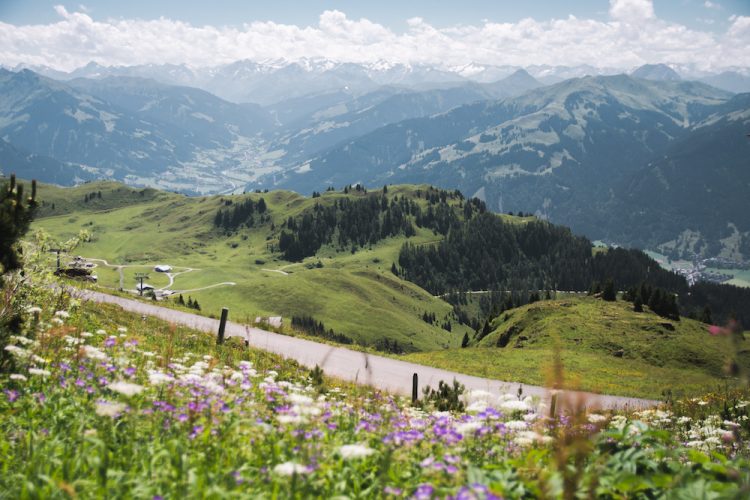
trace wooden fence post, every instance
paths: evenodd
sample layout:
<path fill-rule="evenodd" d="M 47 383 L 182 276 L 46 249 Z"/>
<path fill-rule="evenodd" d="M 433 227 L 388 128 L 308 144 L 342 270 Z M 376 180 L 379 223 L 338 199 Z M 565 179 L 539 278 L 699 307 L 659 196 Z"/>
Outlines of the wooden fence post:
<path fill-rule="evenodd" d="M 229 310 L 225 306 L 222 310 L 219 328 L 218 332 L 217 343 L 219 345 L 223 344 L 225 335 L 225 329 Z"/>
<path fill-rule="evenodd" d="M 412 402 L 413 404 L 417 402 L 418 398 L 418 374 L 414 372 L 413 376 L 412 385 Z"/>

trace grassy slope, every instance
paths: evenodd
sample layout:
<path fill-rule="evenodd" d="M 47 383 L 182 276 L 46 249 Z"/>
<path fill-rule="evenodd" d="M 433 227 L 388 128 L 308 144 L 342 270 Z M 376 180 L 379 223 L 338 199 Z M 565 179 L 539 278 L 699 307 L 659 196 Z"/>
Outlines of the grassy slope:
<path fill-rule="evenodd" d="M 229 307 L 232 319 L 243 320 L 260 315 L 311 315 L 336 331 L 368 344 L 379 338 L 388 338 L 421 350 L 429 350 L 458 345 L 466 329 L 454 322 L 452 333 L 421 321 L 423 311 L 433 312 L 441 322 L 451 311 L 451 307 L 413 284 L 393 276 L 389 270 L 404 240 L 400 238 L 385 240 L 372 248 L 352 253 L 325 249 L 316 257 L 301 263 L 290 264 L 268 251 L 266 238 L 275 234 L 269 224 L 251 229 L 244 229 L 228 237 L 213 229 L 213 217 L 222 204 L 221 197 L 190 198 L 170 193 L 135 190 L 111 183 L 93 183 L 70 190 L 41 185 L 39 197 L 46 202 L 34 227 L 46 229 L 54 238 L 65 239 L 86 228 L 92 235 L 91 241 L 80 246 L 75 252 L 89 258 L 104 258 L 111 264 L 143 264 L 149 267 L 124 268 L 125 288 L 134 288 L 134 274 L 160 262 L 197 269 L 177 277 L 173 290 L 191 290 L 223 282 L 235 282 L 237 286 L 226 286 L 186 293 L 199 301 L 205 314 L 217 314 L 221 307 Z M 340 193 L 326 193 L 316 201 L 287 191 L 231 197 L 236 202 L 245 197 L 264 198 L 276 225 L 318 202 L 326 203 L 344 195 Z M 115 270 L 99 267 L 100 286 L 116 287 L 120 276 Z M 424 242 L 436 240 L 432 232 L 420 230 L 413 241 Z M 414 193 L 415 187 L 396 187 L 389 190 L 389 196 Z M 101 190 L 102 198 L 84 204 L 84 194 Z M 158 285 L 166 278 L 151 271 L 149 282 Z M 324 268 L 310 268 L 305 264 L 323 262 Z M 262 269 L 283 269 L 286 275 Z"/>
<path fill-rule="evenodd" d="M 572 385 L 589 391 L 647 397 L 660 397 L 666 388 L 678 393 L 698 393 L 723 383 L 723 366 L 732 349 L 726 338 L 710 337 L 704 324 L 684 318 L 679 322 L 669 321 L 650 312 L 633 313 L 631 304 L 621 301 L 610 303 L 587 297 L 579 297 L 535 303 L 509 311 L 493 321 L 493 331 L 479 342 L 473 341 L 471 348 L 411 354 L 406 358 L 413 361 L 477 375 L 536 384 L 550 382 L 555 346 L 559 346 L 568 380 Z M 501 335 L 509 331 L 513 332 L 506 347 L 496 347 Z M 621 350 L 622 358 L 614 354 Z"/>
<path fill-rule="evenodd" d="M 494 331 L 476 347 L 457 349 L 466 329 L 453 321 L 453 333 L 421 321 L 423 311 L 434 312 L 441 322 L 452 308 L 413 284 L 393 276 L 389 270 L 404 239 L 388 239 L 368 250 L 336 252 L 334 248 L 323 248 L 318 256 L 301 263 L 288 263 L 268 251 L 266 238 L 275 234 L 268 224 L 226 236 L 213 229 L 212 218 L 221 204 L 221 197 L 190 198 L 165 192 L 133 190 L 114 183 L 95 183 L 72 189 L 41 186 L 40 198 L 47 201 L 36 224 L 61 240 L 75 234 L 82 228 L 89 230 L 94 238 L 75 251 L 87 257 L 107 259 L 110 263 L 138 265 L 124 269 L 126 289 L 135 286 L 134 274 L 160 262 L 197 269 L 177 277 L 173 290 L 189 290 L 227 281 L 238 284 L 185 293 L 199 300 L 204 314 L 217 314 L 221 307 L 229 306 L 231 319 L 243 321 L 258 315 L 309 314 L 337 331 L 367 344 L 386 337 L 428 352 L 409 354 L 409 360 L 469 373 L 536 384 L 546 382 L 546 368 L 552 364 L 554 339 L 559 338 L 567 373 L 581 388 L 598 392 L 658 398 L 665 387 L 691 393 L 716 386 L 720 381 L 726 351 L 718 339 L 708 337 L 702 324 L 686 320 L 676 323 L 672 333 L 658 324 L 669 322 L 649 313 L 635 315 L 624 302 L 608 303 L 585 298 L 538 303 L 511 311 L 495 320 Z M 244 195 L 265 198 L 275 225 L 318 202 L 326 203 L 345 195 L 335 192 L 314 200 L 286 192 Z M 100 286 L 115 287 L 120 278 L 116 270 L 99 267 Z M 499 335 L 515 325 L 519 330 L 506 348 L 495 348 Z M 419 230 L 413 242 L 430 242 L 439 239 L 429 231 Z M 398 186 L 389 188 L 389 196 L 412 194 L 416 187 Z M 101 189 L 102 198 L 84 204 L 83 195 Z M 150 283 L 164 285 L 165 276 L 150 271 Z M 519 334 L 529 337 L 522 348 L 514 348 Z M 324 268 L 308 266 L 320 260 Z M 623 348 L 622 359 L 612 354 Z M 263 270 L 280 269 L 288 275 Z M 520 223 L 526 219 L 504 217 Z"/>

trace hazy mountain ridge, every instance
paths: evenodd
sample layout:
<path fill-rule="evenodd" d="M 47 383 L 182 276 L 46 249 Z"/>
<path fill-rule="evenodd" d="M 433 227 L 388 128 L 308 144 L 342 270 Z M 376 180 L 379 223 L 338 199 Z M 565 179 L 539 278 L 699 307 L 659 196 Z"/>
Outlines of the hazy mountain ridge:
<path fill-rule="evenodd" d="M 78 163 L 99 169 L 106 175 L 122 176 L 128 173 L 149 171 L 176 159 L 186 159 L 189 155 L 188 150 L 176 140 L 182 135 L 167 124 L 159 124 L 143 120 L 93 96 L 80 92 L 69 86 L 40 76 L 27 70 L 17 73 L 1 72 L 0 80 L 0 135 L 14 145 L 40 155 L 50 156 L 60 161 Z"/>
<path fill-rule="evenodd" d="M 572 78 L 620 74 L 627 68 L 598 67 L 591 65 L 568 66 L 558 65 L 501 66 L 472 62 L 456 67 L 440 67 L 421 64 L 405 64 L 377 61 L 370 63 L 350 63 L 321 58 L 303 58 L 298 60 L 279 59 L 259 61 L 243 60 L 212 67 L 192 67 L 182 64 L 150 64 L 131 66 L 102 66 L 93 62 L 68 73 L 43 66 L 17 66 L 14 70 L 27 68 L 54 79 L 65 80 L 80 78 L 104 78 L 110 76 L 123 76 L 153 79 L 166 84 L 200 88 L 232 102 L 253 102 L 268 105 L 312 93 L 326 93 L 343 90 L 359 94 L 369 92 L 381 86 L 397 86 L 414 90 L 427 90 L 473 82 L 483 84 L 492 83 L 505 78 L 519 70 L 527 71 L 532 77 L 545 84 L 554 84 Z M 634 76 L 660 79 L 700 80 L 728 91 L 737 92 L 750 92 L 750 70 L 746 68 L 728 68 L 713 73 L 678 64 L 648 64 L 629 70 Z"/>
<path fill-rule="evenodd" d="M 18 148 L 0 138 L 0 175 L 9 175 L 13 173 L 17 173 L 28 179 L 40 179 L 63 186 L 71 186 L 86 181 L 96 179 L 96 175 L 75 164 L 63 163 L 49 157 L 33 154 Z"/>
<path fill-rule="evenodd" d="M 241 106 L 221 99 L 205 91 L 190 87 L 166 85 L 153 80 L 135 77 L 108 77 L 101 79 L 77 79 L 67 82 L 73 87 L 148 119 L 173 125 L 193 134 L 195 142 L 209 148 L 215 143 L 228 146 L 236 135 L 251 136 L 269 127 L 272 118 L 259 106 L 247 104 Z"/>
<path fill-rule="evenodd" d="M 282 161 L 287 164 L 296 160 L 303 160 L 307 157 L 349 139 L 366 134 L 382 126 L 414 118 L 426 117 L 442 113 L 468 103 L 491 100 L 518 95 L 542 85 L 522 69 L 505 78 L 492 84 L 476 84 L 472 83 L 454 87 L 424 91 L 412 91 L 400 90 L 390 87 L 320 110 L 306 117 L 306 121 L 297 121 L 287 128 L 287 132 L 269 146 L 270 150 L 285 150 L 287 154 Z"/>
<path fill-rule="evenodd" d="M 625 192 L 613 192 L 614 187 L 658 157 L 668 152 L 673 142 L 693 131 L 700 136 L 704 124 L 742 108 L 742 99 L 735 105 L 724 105 L 732 94 L 695 82 L 648 81 L 620 75 L 609 77 L 586 77 L 531 91 L 518 98 L 463 106 L 438 116 L 401 122 L 380 129 L 334 149 L 311 161 L 302 174 L 291 175 L 280 184 L 298 189 L 305 185 L 362 182 L 372 185 L 394 182 L 429 182 L 483 196 L 493 210 L 524 210 L 572 227 L 594 238 L 611 236 L 619 223 L 616 211 L 598 217 L 595 207 L 613 204 L 613 198 L 625 196 Z M 672 227 L 672 234 L 678 235 L 684 228 Z M 721 225 L 725 226 L 727 213 L 723 212 Z M 633 208 L 624 203 L 621 210 Z M 717 223 L 718 211 L 711 223 Z M 658 217 L 658 212 L 651 212 L 651 217 Z"/>
<path fill-rule="evenodd" d="M 718 108 L 717 112 L 696 125 L 689 133 L 669 146 L 664 155 L 636 172 L 616 187 L 617 202 L 602 208 L 602 218 L 619 216 L 620 227 L 609 227 L 607 236 L 616 241 L 628 241 L 643 247 L 659 247 L 662 251 L 675 255 L 688 255 L 721 256 L 729 260 L 738 261 L 750 259 L 750 214 L 746 208 L 750 184 L 750 141 L 746 135 L 750 127 L 750 94 L 740 94 Z"/>

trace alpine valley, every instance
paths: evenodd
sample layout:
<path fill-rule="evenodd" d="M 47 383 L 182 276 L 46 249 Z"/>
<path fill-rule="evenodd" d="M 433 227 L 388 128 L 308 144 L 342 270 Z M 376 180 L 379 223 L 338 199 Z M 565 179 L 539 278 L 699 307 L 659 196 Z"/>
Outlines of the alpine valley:
<path fill-rule="evenodd" d="M 726 265 L 744 266 L 750 258 L 750 213 L 743 208 L 750 196 L 750 139 L 750 79 L 741 72 L 680 76 L 679 69 L 665 65 L 646 65 L 626 74 L 590 67 L 498 67 L 474 65 L 449 70 L 421 65 L 338 63 L 318 58 L 295 61 L 239 62 L 212 68 L 163 65 L 108 67 L 91 64 L 69 73 L 38 67 L 0 70 L 0 171 L 65 186 L 97 179 L 113 179 L 138 187 L 154 187 L 189 194 L 225 194 L 279 188 L 305 193 L 360 183 L 366 186 L 421 182 L 448 189 L 456 189 L 485 201 L 490 211 L 528 213 L 572 228 L 574 232 L 608 243 L 657 250 L 673 258 L 717 258 Z"/>

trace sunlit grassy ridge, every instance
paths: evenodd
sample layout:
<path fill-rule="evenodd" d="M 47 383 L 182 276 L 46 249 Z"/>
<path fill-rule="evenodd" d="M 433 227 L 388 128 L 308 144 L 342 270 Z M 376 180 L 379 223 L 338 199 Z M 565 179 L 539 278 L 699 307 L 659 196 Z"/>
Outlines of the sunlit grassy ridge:
<path fill-rule="evenodd" d="M 722 384 L 727 351 L 721 340 L 708 336 L 704 325 L 688 320 L 673 323 L 649 312 L 637 314 L 624 302 L 608 303 L 591 298 L 571 297 L 555 301 L 545 301 L 509 311 L 494 320 L 489 336 L 477 340 L 474 331 L 456 321 L 449 304 L 389 272 L 405 237 L 392 237 L 353 253 L 324 245 L 316 255 L 297 263 L 287 262 L 272 250 L 282 223 L 319 203 L 325 205 L 345 197 L 363 197 L 363 192 L 326 192 L 314 199 L 283 191 L 232 196 L 192 197 L 150 190 L 136 190 L 113 183 L 91 183 L 71 190 L 42 185 L 39 196 L 45 202 L 35 225 L 61 240 L 74 235 L 82 228 L 89 231 L 93 238 L 76 249 L 74 253 L 128 266 L 121 269 L 125 289 L 135 287 L 135 272 L 149 272 L 154 264 L 170 263 L 180 274 L 171 288 L 199 301 L 203 314 L 217 315 L 221 307 L 230 307 L 230 319 L 249 323 L 258 315 L 293 316 L 310 316 L 365 346 L 386 338 L 406 348 L 425 352 L 411 355 L 408 359 L 461 372 L 531 384 L 544 384 L 555 345 L 560 347 L 569 377 L 582 389 L 609 394 L 661 398 L 664 390 L 693 394 Z M 269 221 L 228 233 L 212 225 L 217 210 L 245 199 L 259 200 L 262 196 L 268 207 Z M 99 286 L 111 289 L 119 288 L 120 272 L 110 267 L 98 266 Z M 423 205 L 427 202 L 415 194 L 425 186 L 389 186 L 388 196 L 408 197 Z M 428 245 L 442 237 L 420 227 L 411 242 Z M 157 287 L 167 286 L 167 276 L 150 271 L 148 282 Z M 458 349 L 465 332 L 473 339 L 469 349 Z M 534 219 L 500 215 L 506 222 L 523 223 Z M 434 314 L 437 321 L 431 325 L 422 320 L 424 312 Z M 496 347 L 504 334 L 508 338 L 506 347 Z M 451 333 L 439 326 L 450 320 Z"/>
<path fill-rule="evenodd" d="M 482 338 L 475 338 L 467 349 L 418 353 L 407 356 L 409 360 L 470 374 L 534 384 L 544 384 L 550 381 L 545 368 L 551 366 L 555 350 L 559 348 L 571 384 L 582 389 L 602 393 L 630 395 L 651 398 L 661 398 L 665 389 L 677 394 L 698 394 L 728 383 L 724 370 L 727 360 L 733 352 L 728 338 L 711 336 L 707 325 L 685 318 L 678 322 L 660 317 L 647 310 L 642 313 L 633 312 L 632 302 L 606 302 L 596 298 L 579 296 L 538 302 L 507 311 L 492 321 L 491 332 Z M 739 356 L 746 365 L 750 357 L 746 348 Z"/>
<path fill-rule="evenodd" d="M 230 318 L 243 321 L 259 315 L 308 315 L 362 344 L 371 344 L 380 339 L 394 340 L 407 349 L 426 350 L 459 345 L 466 328 L 450 318 L 451 306 L 414 285 L 393 275 L 390 270 L 404 241 L 403 237 L 389 238 L 355 253 L 324 247 L 317 256 L 296 264 L 285 261 L 269 248 L 278 236 L 278 226 L 317 203 L 328 204 L 342 197 L 359 197 L 360 193 L 327 192 L 315 199 L 283 191 L 232 196 L 190 197 L 164 192 L 134 190 L 111 183 L 92 183 L 73 189 L 41 186 L 39 197 L 47 202 L 34 225 L 63 240 L 86 228 L 92 239 L 75 250 L 85 257 L 106 259 L 110 264 L 147 265 L 162 263 L 196 269 L 177 278 L 174 290 L 193 290 L 225 282 L 237 284 L 186 293 L 199 301 L 204 314 L 217 314 L 222 307 L 230 307 Z M 270 222 L 239 230 L 228 235 L 213 226 L 214 215 L 230 198 L 235 204 L 246 198 L 258 200 L 262 197 L 269 208 Z M 99 285 L 116 289 L 119 283 L 119 272 L 100 267 Z M 419 202 L 414 193 L 420 186 L 392 186 L 387 196 L 410 196 Z M 432 231 L 417 228 L 417 235 L 410 239 L 417 244 L 437 240 Z M 149 268 L 124 268 L 125 288 L 135 288 L 134 274 Z M 433 313 L 439 321 L 434 326 L 421 320 L 424 312 Z M 102 198 L 92 201 L 84 202 L 85 194 L 102 190 Z M 449 333 L 437 324 L 451 320 L 453 330 Z M 152 282 L 161 278 L 156 273 L 150 272 Z M 322 268 L 314 267 L 320 261 Z"/>
<path fill-rule="evenodd" d="M 437 412 L 430 403 L 415 409 L 402 399 L 329 380 L 292 362 L 230 342 L 217 347 L 213 336 L 123 312 L 115 307 L 72 302 L 47 290 L 29 296 L 63 309 L 31 310 L 21 335 L 10 338 L 11 373 L 0 373 L 0 498 L 228 498 L 330 498 L 337 497 L 378 498 L 567 498 L 579 491 L 598 498 L 685 496 L 695 492 L 714 498 L 741 498 L 750 483 L 746 446 L 748 402 L 730 394 L 676 406 L 674 411 L 648 410 L 633 415 L 589 413 L 575 408 L 563 418 L 548 418 L 550 409 L 531 399 L 507 395 L 497 399 L 481 391 L 463 396 L 468 412 Z"/>

